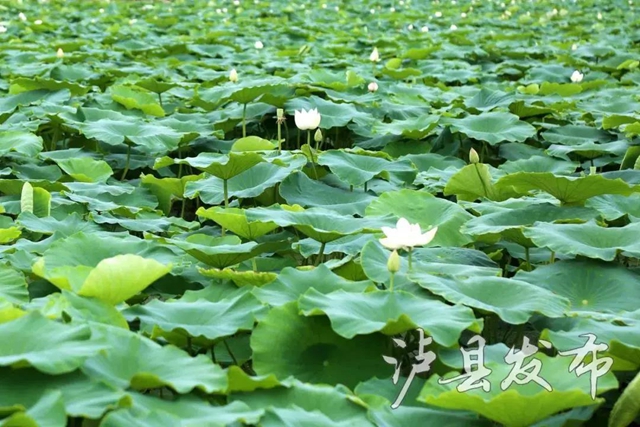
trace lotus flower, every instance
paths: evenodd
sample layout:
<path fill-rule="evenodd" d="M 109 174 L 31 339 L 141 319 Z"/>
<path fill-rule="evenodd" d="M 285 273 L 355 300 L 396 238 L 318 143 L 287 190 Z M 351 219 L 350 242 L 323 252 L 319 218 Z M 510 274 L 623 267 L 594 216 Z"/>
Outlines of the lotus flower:
<path fill-rule="evenodd" d="M 237 69 L 231 69 L 230 73 L 229 74 L 229 81 L 234 83 L 238 81 L 238 74 L 236 70 Z"/>
<path fill-rule="evenodd" d="M 297 127 L 301 130 L 312 130 L 317 129 L 319 125 L 321 120 L 321 116 L 317 109 L 310 109 L 308 112 L 303 109 L 299 111 L 295 109 L 295 123 Z"/>
<path fill-rule="evenodd" d="M 377 47 L 374 47 L 374 48 L 370 55 L 369 59 L 373 62 L 379 62 L 380 60 L 379 51 L 378 53 Z"/>
<path fill-rule="evenodd" d="M 7 29 L 5 26 L 1 25 L 0 26 L 0 33 L 4 33 L 8 30 Z"/>
<path fill-rule="evenodd" d="M 574 83 L 580 83 L 583 79 L 584 76 L 583 73 L 582 73 L 577 70 L 575 70 L 571 76 L 571 81 Z"/>
<path fill-rule="evenodd" d="M 20 12 L 18 16 L 21 21 L 26 21 L 27 19 L 26 15 L 22 12 Z"/>
<path fill-rule="evenodd" d="M 426 26 L 424 26 L 421 28 L 421 32 L 429 32 L 429 30 L 428 26 L 424 25 Z"/>
<path fill-rule="evenodd" d="M 64 52 L 62 48 L 59 48 L 56 53 L 57 58 L 61 59 L 64 58 Z"/>
<path fill-rule="evenodd" d="M 412 249 L 413 247 L 426 245 L 432 241 L 437 231 L 437 226 L 423 234 L 419 224 L 410 224 L 405 218 L 401 218 L 397 221 L 396 228 L 386 227 L 381 228 L 386 237 L 379 240 L 382 245 L 388 249 L 395 250 L 403 248 L 406 249 Z"/>
<path fill-rule="evenodd" d="M 379 88 L 377 83 L 375 82 L 370 82 L 368 85 L 368 90 L 371 92 L 376 92 L 378 89 Z"/>
<path fill-rule="evenodd" d="M 262 49 L 264 46 L 262 42 L 261 41 L 257 41 L 254 43 L 254 47 L 257 49 Z"/>

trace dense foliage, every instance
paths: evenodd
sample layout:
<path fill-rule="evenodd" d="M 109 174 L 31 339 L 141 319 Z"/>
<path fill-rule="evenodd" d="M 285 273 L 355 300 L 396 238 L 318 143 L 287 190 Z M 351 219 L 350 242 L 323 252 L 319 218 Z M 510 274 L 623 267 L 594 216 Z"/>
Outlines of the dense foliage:
<path fill-rule="evenodd" d="M 633 1 L 487 1 L 351 0 L 319 2 L 190 0 L 161 2 L 20 0 L 0 2 L 0 425 L 5 426 L 360 426 L 627 426 L 640 412 L 640 243 L 640 116 L 639 23 Z M 460 381 L 440 381 L 464 373 L 462 350 L 471 351 L 482 343 L 490 388 L 459 391 Z M 500 387 L 513 369 L 514 352 L 528 344 L 551 390 L 534 381 Z M 612 361 L 607 373 L 577 372 L 566 352 L 583 347 L 591 335 L 602 347 L 595 357 Z M 294 118 L 302 109 L 320 113 L 318 132 L 311 116 Z M 408 377 L 412 379 L 402 402 L 393 408 Z M 414 376 L 422 358 L 431 364 Z M 397 223 L 408 231 L 393 235 Z"/>

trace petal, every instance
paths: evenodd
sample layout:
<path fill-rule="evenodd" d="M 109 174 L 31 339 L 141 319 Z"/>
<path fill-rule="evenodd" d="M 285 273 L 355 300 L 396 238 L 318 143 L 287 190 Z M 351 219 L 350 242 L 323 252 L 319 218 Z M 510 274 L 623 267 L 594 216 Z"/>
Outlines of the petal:
<path fill-rule="evenodd" d="M 399 231 L 403 233 L 412 231 L 411 230 L 411 226 L 407 219 L 403 218 L 405 217 L 399 219 L 396 225 L 396 227 Z"/>
<path fill-rule="evenodd" d="M 384 247 L 388 249 L 395 250 L 399 249 L 403 247 L 403 245 L 395 239 L 389 238 L 381 238 L 383 239 L 379 239 L 379 241 Z"/>
<path fill-rule="evenodd" d="M 438 228 L 439 227 L 434 227 L 434 228 L 423 234 L 419 236 L 419 238 L 415 239 L 418 241 L 420 246 L 425 245 L 431 242 L 434 238 L 437 232 Z"/>
<path fill-rule="evenodd" d="M 385 235 L 385 236 L 390 238 L 391 237 L 395 236 L 397 233 L 396 234 L 396 229 L 394 228 L 384 226 L 380 228 L 382 229 L 381 230 Z"/>

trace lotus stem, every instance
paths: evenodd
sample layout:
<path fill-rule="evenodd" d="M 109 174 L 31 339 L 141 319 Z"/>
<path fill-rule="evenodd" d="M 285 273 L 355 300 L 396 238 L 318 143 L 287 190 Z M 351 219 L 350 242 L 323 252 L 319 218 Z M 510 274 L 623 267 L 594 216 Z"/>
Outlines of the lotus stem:
<path fill-rule="evenodd" d="M 394 279 L 395 273 L 390 273 L 390 282 L 389 291 L 392 292 L 393 292 L 394 283 Z"/>
<path fill-rule="evenodd" d="M 181 210 L 181 218 L 184 219 L 186 207 L 186 199 L 183 195 Z"/>
<path fill-rule="evenodd" d="M 125 168 L 122 175 L 121 181 L 124 181 L 129 170 L 130 165 L 131 149 L 131 145 L 127 144 L 127 155 L 126 159 Z"/>
<path fill-rule="evenodd" d="M 280 122 L 281 121 L 278 121 L 277 125 L 277 129 L 278 147 L 278 154 L 281 154 L 282 148 L 281 128 L 281 126 L 282 126 Z"/>
<path fill-rule="evenodd" d="M 161 93 L 158 93 L 159 103 L 161 107 L 163 106 L 162 95 Z"/>
<path fill-rule="evenodd" d="M 242 124 L 243 138 L 246 137 L 246 115 L 247 103 L 243 104 Z"/>
<path fill-rule="evenodd" d="M 551 251 L 551 254 L 549 263 L 552 264 L 555 262 L 555 251 Z"/>
<path fill-rule="evenodd" d="M 530 251 L 528 247 L 525 247 L 525 258 L 527 266 L 527 271 L 531 271 L 530 256 Z"/>
<path fill-rule="evenodd" d="M 226 340 L 223 340 L 224 345 L 232 359 L 234 364 L 237 366 L 239 366 L 238 362 L 231 350 Z"/>
<path fill-rule="evenodd" d="M 253 271 L 256 272 L 258 271 L 257 264 L 255 257 L 251 259 L 252 267 Z"/>
<path fill-rule="evenodd" d="M 320 249 L 314 264 L 314 266 L 318 266 L 320 262 L 320 259 L 323 257 L 325 248 L 326 246 L 326 242 L 322 242 L 320 246 Z"/>
<path fill-rule="evenodd" d="M 317 171 L 315 165 L 315 160 L 313 154 L 313 149 L 311 146 L 311 130 L 308 130 L 307 135 L 307 143 L 309 150 L 309 151 L 311 158 L 312 165 L 316 181 L 317 179 L 318 181 L 318 176 Z"/>
<path fill-rule="evenodd" d="M 228 208 L 229 203 L 228 198 L 228 179 L 223 179 L 223 186 L 224 204 L 225 208 Z M 221 227 L 221 235 L 225 237 L 225 231 L 226 233 L 225 227 Z"/>

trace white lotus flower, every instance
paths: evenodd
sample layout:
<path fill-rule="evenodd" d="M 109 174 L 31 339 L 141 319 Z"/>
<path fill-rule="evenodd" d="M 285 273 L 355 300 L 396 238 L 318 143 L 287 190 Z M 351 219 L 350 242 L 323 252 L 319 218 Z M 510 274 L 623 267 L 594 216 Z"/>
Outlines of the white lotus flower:
<path fill-rule="evenodd" d="M 572 43 L 571 50 L 574 51 L 578 49 L 578 46 L 575 42 L 573 45 Z"/>
<path fill-rule="evenodd" d="M 238 74 L 236 70 L 237 69 L 231 69 L 231 70 L 229 74 L 229 80 L 234 83 L 238 81 Z"/>
<path fill-rule="evenodd" d="M 386 237 L 379 239 L 380 243 L 385 247 L 392 250 L 412 248 L 418 246 L 422 246 L 427 244 L 433 240 L 437 231 L 437 226 L 423 234 L 419 224 L 410 224 L 405 218 L 401 218 L 397 221 L 396 228 L 386 227 L 380 227 Z"/>
<path fill-rule="evenodd" d="M 450 30 L 454 31 L 457 30 L 457 26 L 454 24 L 453 23 L 450 27 Z"/>
<path fill-rule="evenodd" d="M 42 25 L 43 21 L 40 19 L 38 19 L 34 21 L 34 24 L 37 25 Z"/>
<path fill-rule="evenodd" d="M 375 82 L 370 82 L 368 85 L 368 90 L 371 92 L 376 92 L 378 89 L 379 88 L 377 83 Z"/>
<path fill-rule="evenodd" d="M 574 83 L 579 83 L 583 80 L 584 74 L 577 70 L 575 70 L 571 76 L 571 81 Z"/>
<path fill-rule="evenodd" d="M 8 30 L 7 29 L 5 26 L 1 25 L 0 26 L 0 33 L 4 33 Z"/>
<path fill-rule="evenodd" d="M 64 52 L 62 48 L 59 48 L 56 53 L 57 58 L 62 59 L 64 56 Z"/>
<path fill-rule="evenodd" d="M 262 42 L 260 41 L 256 41 L 254 45 L 255 48 L 258 49 L 263 49 L 264 46 Z"/>
<path fill-rule="evenodd" d="M 26 21 L 27 19 L 26 15 L 22 12 L 20 12 L 18 16 L 21 21 Z"/>
<path fill-rule="evenodd" d="M 373 62 L 379 62 L 380 60 L 379 51 L 378 53 L 377 47 L 374 47 L 374 48 L 370 55 L 369 59 Z"/>
<path fill-rule="evenodd" d="M 438 18 L 442 17 L 442 12 L 438 11 L 437 12 L 436 11 L 434 15 L 437 19 Z"/>
<path fill-rule="evenodd" d="M 317 109 L 318 108 L 307 110 L 301 109 L 300 111 L 296 110 L 294 115 L 295 121 L 296 126 L 301 130 L 312 130 L 317 129 L 319 125 L 321 120 L 321 116 Z"/>
<path fill-rule="evenodd" d="M 424 25 L 426 26 L 424 26 L 421 28 L 421 32 L 429 32 L 429 30 L 428 26 Z"/>

